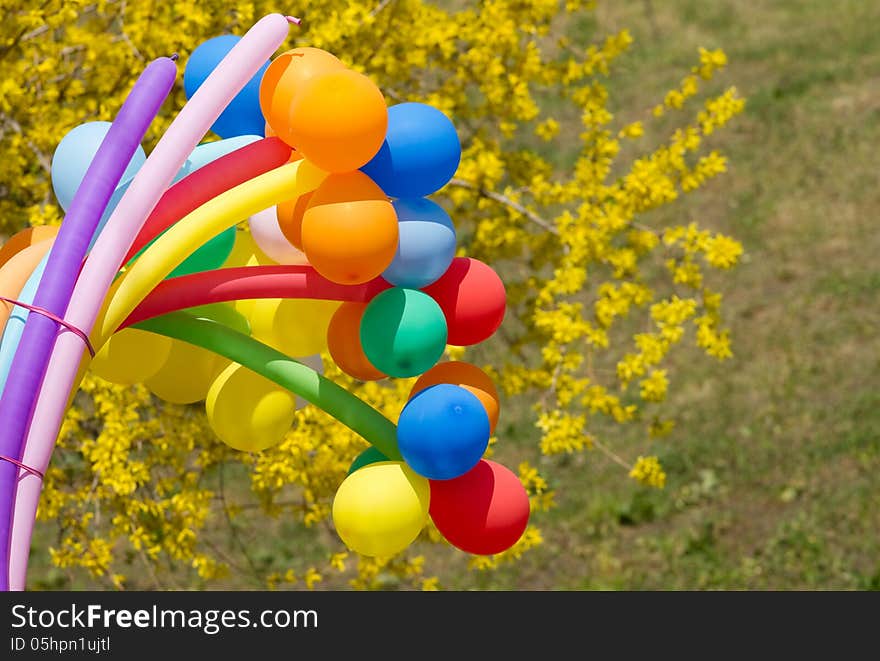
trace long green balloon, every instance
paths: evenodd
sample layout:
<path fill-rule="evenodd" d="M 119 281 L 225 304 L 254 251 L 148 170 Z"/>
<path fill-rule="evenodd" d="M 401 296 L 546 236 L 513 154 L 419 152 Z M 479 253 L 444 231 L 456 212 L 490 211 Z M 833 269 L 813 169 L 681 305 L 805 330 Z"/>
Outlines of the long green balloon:
<path fill-rule="evenodd" d="M 255 339 L 209 319 L 197 318 L 185 312 L 175 312 L 140 322 L 133 327 L 177 339 L 210 350 L 250 369 L 314 404 L 356 432 L 391 460 L 403 461 L 397 446 L 396 425 L 365 402 L 312 369 Z"/>

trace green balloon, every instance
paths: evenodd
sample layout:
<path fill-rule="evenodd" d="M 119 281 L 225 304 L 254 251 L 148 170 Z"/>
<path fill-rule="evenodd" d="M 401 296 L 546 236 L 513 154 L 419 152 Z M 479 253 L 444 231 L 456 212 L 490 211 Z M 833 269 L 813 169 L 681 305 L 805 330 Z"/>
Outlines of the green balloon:
<path fill-rule="evenodd" d="M 210 320 L 224 325 L 236 331 L 245 335 L 250 335 L 251 331 L 250 324 L 247 318 L 239 312 L 229 303 L 212 303 L 185 309 L 184 312 L 197 318 Z"/>
<path fill-rule="evenodd" d="M 236 227 L 231 227 L 204 243 L 170 273 L 166 278 L 172 278 L 199 272 L 213 270 L 221 267 L 226 261 L 231 253 L 235 241 Z M 135 262 L 164 232 L 162 232 L 133 256 L 129 263 Z"/>
<path fill-rule="evenodd" d="M 233 226 L 209 240 L 196 250 L 166 277 L 171 278 L 189 274 L 217 269 L 223 265 L 231 253 L 235 240 L 236 230 Z"/>
<path fill-rule="evenodd" d="M 445 348 L 447 339 L 447 324 L 441 308 L 431 296 L 419 290 L 400 288 L 391 288 L 377 295 L 367 306 L 363 314 L 360 327 L 360 337 L 364 352 L 370 363 L 383 373 L 393 377 L 403 378 L 419 375 L 432 367 L 440 358 Z"/>
<path fill-rule="evenodd" d="M 378 449 L 384 456 L 393 461 L 403 461 L 397 446 L 396 425 L 374 408 L 345 389 L 319 374 L 315 370 L 252 338 L 229 327 L 206 318 L 178 311 L 140 322 L 133 327 L 174 338 L 219 354 L 265 377 L 315 405 L 353 430 Z"/>
<path fill-rule="evenodd" d="M 388 460 L 379 450 L 374 447 L 370 447 L 358 455 L 352 463 L 348 470 L 349 475 L 359 469 L 367 465 Z"/>

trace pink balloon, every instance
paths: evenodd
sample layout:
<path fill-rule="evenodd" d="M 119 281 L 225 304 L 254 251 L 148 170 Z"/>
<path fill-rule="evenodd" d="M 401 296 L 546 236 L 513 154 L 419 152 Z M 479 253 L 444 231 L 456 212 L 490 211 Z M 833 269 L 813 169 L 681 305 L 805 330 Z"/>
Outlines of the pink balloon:
<path fill-rule="evenodd" d="M 249 227 L 254 241 L 264 254 L 277 263 L 287 265 L 307 265 L 308 261 L 304 253 L 291 244 L 281 229 L 277 217 L 277 207 L 273 206 L 258 213 L 249 218 Z"/>

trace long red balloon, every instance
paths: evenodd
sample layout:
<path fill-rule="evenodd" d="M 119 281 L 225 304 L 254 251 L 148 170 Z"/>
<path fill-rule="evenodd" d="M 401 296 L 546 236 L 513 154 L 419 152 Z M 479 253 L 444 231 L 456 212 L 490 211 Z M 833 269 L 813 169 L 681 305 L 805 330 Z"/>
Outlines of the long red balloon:
<path fill-rule="evenodd" d="M 194 273 L 162 281 L 137 307 L 121 325 L 120 329 L 151 318 L 174 311 L 211 303 L 262 298 L 320 299 L 341 301 L 368 302 L 379 293 L 392 286 L 383 279 L 377 278 L 359 285 L 348 285 L 335 283 L 318 274 L 311 265 L 273 265 L 267 266 L 235 267 Z"/>
<path fill-rule="evenodd" d="M 283 165 L 290 159 L 292 149 L 276 136 L 253 142 L 205 165 L 176 183 L 165 192 L 143 226 L 122 263 L 127 262 L 153 239 L 173 224 L 218 195 L 255 177 Z"/>

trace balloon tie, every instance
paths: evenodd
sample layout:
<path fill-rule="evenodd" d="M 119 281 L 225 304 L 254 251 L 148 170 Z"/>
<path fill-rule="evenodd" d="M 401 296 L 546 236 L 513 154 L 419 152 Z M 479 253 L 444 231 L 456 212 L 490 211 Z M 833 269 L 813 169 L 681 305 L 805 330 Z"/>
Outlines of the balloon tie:
<path fill-rule="evenodd" d="M 292 16 L 285 16 L 288 22 L 295 25 L 300 26 L 302 22 L 302 19 Z"/>
<path fill-rule="evenodd" d="M 63 326 L 78 336 L 83 341 L 92 358 L 95 356 L 95 351 L 87 334 L 64 319 L 46 309 L 6 297 L 0 296 L 0 301 L 12 304 L 43 315 L 55 322 Z M 6 457 L 0 457 L 0 459 L 5 459 L 12 461 Z"/>
<path fill-rule="evenodd" d="M 179 54 L 175 52 L 169 56 L 169 59 L 175 62 L 179 59 Z"/>
<path fill-rule="evenodd" d="M 32 467 L 28 466 L 17 460 L 10 457 L 4 455 L 0 455 L 0 460 L 8 462 L 16 466 L 21 469 L 34 475 L 40 479 L 40 480 L 44 480 L 44 474 L 40 471 Z"/>

